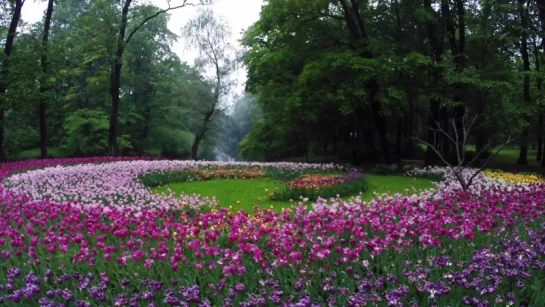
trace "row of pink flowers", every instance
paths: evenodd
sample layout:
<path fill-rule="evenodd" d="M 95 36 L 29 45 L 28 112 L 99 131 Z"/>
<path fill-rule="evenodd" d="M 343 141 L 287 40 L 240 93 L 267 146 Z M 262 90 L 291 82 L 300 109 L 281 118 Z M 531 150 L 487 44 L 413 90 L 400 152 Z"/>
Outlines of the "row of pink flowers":
<path fill-rule="evenodd" d="M 0 255 L 7 266 L 44 273 L 50 267 L 57 273 L 67 271 L 105 272 L 122 276 L 117 282 L 124 289 L 122 278 L 155 273 L 155 277 L 186 276 L 197 272 L 200 286 L 220 284 L 258 275 L 280 278 L 282 268 L 306 284 L 321 279 L 322 273 L 349 274 L 352 268 L 365 269 L 378 257 L 388 252 L 400 253 L 412 250 L 440 249 L 450 251 L 452 242 L 465 241 L 456 247 L 471 245 L 477 236 L 502 237 L 515 225 L 529 225 L 544 218 L 545 184 L 498 184 L 489 178 L 479 177 L 474 188 L 468 192 L 462 191 L 448 175 L 438 185 L 439 189 L 404 195 L 382 195 L 367 204 L 355 198 L 347 202 L 337 199 L 320 199 L 310 208 L 299 206 L 280 212 L 256 209 L 253 213 L 214 208 L 214 200 L 201 200 L 199 196 L 184 196 L 180 199 L 172 195 L 155 196 L 137 181 L 138 176 L 150 172 L 178 170 L 218 164 L 209 162 L 175 161 L 134 161 L 102 164 L 51 167 L 10 176 L 5 179 L 6 187 L 0 187 Z M 85 279 L 78 275 L 78 284 L 59 295 L 70 300 Z M 28 272 L 26 292 L 35 291 L 34 276 Z M 433 300 L 434 293 L 444 291 L 445 285 L 427 286 Z M 296 164 L 274 164 L 280 167 L 310 168 L 319 166 Z M 244 292 L 244 285 L 238 283 L 231 288 L 236 292 Z M 11 300 L 19 299 L 14 291 L 8 289 Z M 158 281 L 151 287 L 160 289 L 163 281 Z M 399 289 L 399 297 L 408 293 L 408 289 Z M 190 206 L 198 210 L 172 210 Z M 390 296 L 390 300 L 398 305 L 397 296 Z M 322 289 L 331 290 L 331 280 Z M 367 289 L 368 285 L 363 282 L 360 291 Z M 343 272 L 336 272 L 335 267 L 347 269 Z M 204 206 L 210 206 L 210 210 L 200 210 Z"/>

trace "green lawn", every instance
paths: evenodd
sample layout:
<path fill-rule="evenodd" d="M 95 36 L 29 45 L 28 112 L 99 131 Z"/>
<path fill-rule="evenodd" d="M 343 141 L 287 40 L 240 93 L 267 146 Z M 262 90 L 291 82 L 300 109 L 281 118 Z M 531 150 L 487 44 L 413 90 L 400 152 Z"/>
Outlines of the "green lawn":
<path fill-rule="evenodd" d="M 517 164 L 520 152 L 520 148 L 517 146 L 511 146 L 506 148 L 505 148 L 498 153 L 497 156 L 493 157 L 490 162 L 500 164 Z M 530 166 L 539 166 L 540 162 L 536 160 L 537 154 L 537 149 L 532 149 L 531 146 L 528 150 L 528 162 Z M 475 151 L 475 145 L 467 145 L 465 150 Z M 426 146 L 420 144 L 422 150 L 426 151 Z M 492 148 L 491 152 L 495 153 L 498 148 Z"/>
<path fill-rule="evenodd" d="M 247 180 L 217 180 L 177 183 L 171 184 L 153 189 L 153 193 L 164 193 L 169 188 L 177 193 L 193 194 L 194 193 L 209 197 L 216 196 L 216 199 L 220 201 L 220 206 L 225 207 L 233 206 L 233 208 L 240 209 L 251 212 L 254 205 L 258 205 L 262 208 L 267 208 L 272 207 L 278 209 L 291 206 L 291 202 L 273 201 L 269 200 L 266 196 L 276 188 L 282 188 L 284 186 L 272 180 L 262 179 L 249 179 Z M 368 190 L 362 195 L 362 200 L 371 200 L 374 196 L 373 192 L 382 193 L 404 193 L 406 188 L 412 191 L 413 187 L 419 190 L 434 187 L 430 180 L 400 176 L 385 176 L 367 175 L 369 186 Z M 342 196 L 345 200 L 351 196 Z"/>
<path fill-rule="evenodd" d="M 506 148 L 499 152 L 497 156 L 491 160 L 496 163 L 507 164 L 516 164 L 518 160 L 520 152 L 520 148 Z M 528 161 L 529 165 L 534 166 L 539 166 L 540 162 L 536 160 L 537 150 L 533 149 L 528 149 Z"/>

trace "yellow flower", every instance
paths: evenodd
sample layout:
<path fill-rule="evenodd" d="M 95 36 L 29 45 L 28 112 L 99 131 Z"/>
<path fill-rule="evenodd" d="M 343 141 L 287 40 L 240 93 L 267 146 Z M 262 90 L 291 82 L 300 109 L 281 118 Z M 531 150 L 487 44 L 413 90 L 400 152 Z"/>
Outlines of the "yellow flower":
<path fill-rule="evenodd" d="M 237 204 L 240 204 L 240 201 L 237 201 Z"/>
<path fill-rule="evenodd" d="M 531 174 L 522 174 L 504 173 L 500 173 L 487 171 L 486 170 L 485 175 L 492 179 L 503 180 L 508 182 L 521 183 L 525 183 L 529 184 L 534 183 L 541 183 L 545 181 L 539 176 Z"/>

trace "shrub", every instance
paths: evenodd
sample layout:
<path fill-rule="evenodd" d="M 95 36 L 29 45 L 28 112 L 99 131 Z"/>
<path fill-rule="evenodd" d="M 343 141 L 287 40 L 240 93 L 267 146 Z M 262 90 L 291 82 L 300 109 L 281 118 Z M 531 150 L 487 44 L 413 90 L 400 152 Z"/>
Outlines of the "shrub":
<path fill-rule="evenodd" d="M 198 177 L 194 171 L 188 170 L 183 171 L 173 172 L 155 173 L 147 174 L 139 177 L 138 180 L 146 186 L 151 188 L 179 182 L 184 182 L 198 180 Z"/>
<path fill-rule="evenodd" d="M 532 176 L 542 177 L 542 175 L 538 173 L 534 172 L 520 172 L 519 175 L 523 175 Z"/>
<path fill-rule="evenodd" d="M 326 176 L 315 174 L 299 178 L 293 181 L 288 183 L 286 189 L 277 191 L 272 195 L 272 199 L 277 200 L 294 200 L 304 196 L 315 200 L 318 196 L 325 198 L 335 197 L 338 195 L 348 196 L 360 192 L 364 192 L 367 188 L 367 182 L 362 173 L 358 170 L 353 170 L 346 174 L 341 176 Z"/>
<path fill-rule="evenodd" d="M 505 172 L 501 169 L 486 169 L 487 172 L 492 173 L 502 173 Z"/>
<path fill-rule="evenodd" d="M 66 119 L 64 126 L 67 136 L 65 149 L 73 156 L 85 156 L 102 155 L 107 152 L 108 142 L 108 137 L 109 123 L 108 116 L 104 111 L 85 109 L 80 109 L 73 113 L 68 117 Z"/>
<path fill-rule="evenodd" d="M 364 178 L 360 178 L 358 179 L 348 181 L 334 185 L 320 188 L 288 188 L 281 190 L 275 191 L 272 197 L 273 200 L 280 200 L 284 201 L 291 200 L 296 200 L 305 197 L 315 201 L 319 197 L 326 198 L 337 197 L 338 195 L 343 196 L 353 195 L 367 190 L 368 186 L 368 181 Z"/>
<path fill-rule="evenodd" d="M 161 157 L 162 152 L 161 149 L 156 148 L 152 148 L 144 151 L 145 156 L 154 157 Z"/>
<path fill-rule="evenodd" d="M 402 170 L 405 175 L 409 175 L 409 173 L 413 172 L 415 170 L 420 168 L 416 165 L 406 165 L 402 167 Z"/>
<path fill-rule="evenodd" d="M 394 169 L 392 166 L 384 164 L 378 164 L 373 168 L 372 172 L 377 175 L 389 175 L 393 173 Z"/>

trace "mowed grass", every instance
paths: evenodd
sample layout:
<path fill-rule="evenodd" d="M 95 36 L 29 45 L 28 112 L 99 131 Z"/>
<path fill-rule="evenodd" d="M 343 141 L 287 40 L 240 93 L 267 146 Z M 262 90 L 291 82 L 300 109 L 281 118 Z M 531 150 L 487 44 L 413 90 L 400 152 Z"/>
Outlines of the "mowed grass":
<path fill-rule="evenodd" d="M 176 183 L 152 189 L 153 193 L 165 193 L 170 189 L 178 194 L 182 193 L 191 195 L 196 194 L 208 197 L 216 197 L 222 207 L 228 207 L 232 206 L 235 209 L 241 209 L 251 213 L 255 204 L 261 208 L 272 208 L 278 210 L 282 208 L 290 207 L 295 202 L 277 201 L 271 200 L 266 196 L 276 188 L 283 189 L 284 185 L 273 180 L 263 179 L 242 179 L 240 180 L 216 180 Z M 384 193 L 405 193 L 405 189 L 409 189 L 411 194 L 413 187 L 419 191 L 434 187 L 430 180 L 418 178 L 413 178 L 405 176 L 388 176 L 366 175 L 368 182 L 368 189 L 361 196 L 362 200 L 368 201 L 374 198 L 374 192 L 381 194 Z M 341 195 L 341 198 L 346 199 L 357 195 Z"/>

